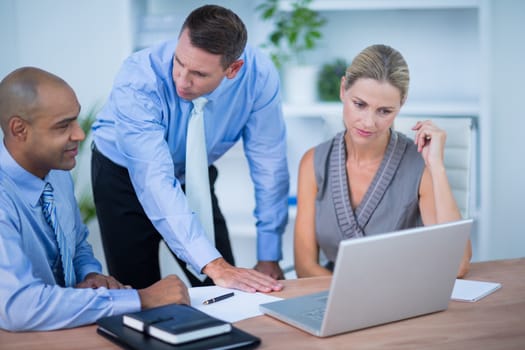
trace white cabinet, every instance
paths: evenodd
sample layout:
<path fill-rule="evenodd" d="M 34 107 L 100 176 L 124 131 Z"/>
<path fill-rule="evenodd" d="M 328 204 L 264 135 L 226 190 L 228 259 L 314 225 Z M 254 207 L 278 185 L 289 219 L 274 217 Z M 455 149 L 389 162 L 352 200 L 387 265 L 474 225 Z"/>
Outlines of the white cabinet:
<path fill-rule="evenodd" d="M 415 109 L 419 112 L 434 114 L 439 113 L 444 109 L 447 114 L 457 113 L 462 115 L 477 115 L 480 95 L 480 50 L 479 6 L 477 1 L 431 0 L 408 1 L 390 0 L 317 0 L 312 3 L 312 7 L 320 11 L 328 21 L 322 31 L 323 37 L 318 49 L 309 56 L 310 62 L 319 65 L 339 57 L 349 61 L 364 48 L 370 45 L 379 43 L 389 45 L 400 51 L 409 65 L 411 80 L 406 109 Z"/>

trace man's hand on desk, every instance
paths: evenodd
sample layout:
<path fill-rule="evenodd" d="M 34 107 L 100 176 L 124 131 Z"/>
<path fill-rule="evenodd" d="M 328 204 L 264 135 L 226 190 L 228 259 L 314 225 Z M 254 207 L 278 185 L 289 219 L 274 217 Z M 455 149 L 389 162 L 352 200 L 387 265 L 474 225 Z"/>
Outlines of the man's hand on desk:
<path fill-rule="evenodd" d="M 82 282 L 79 283 L 74 287 L 79 288 L 91 288 L 95 289 L 101 287 L 105 287 L 108 289 L 120 289 L 131 288 L 130 286 L 124 285 L 118 281 L 113 277 L 93 272 L 88 274 Z"/>
<path fill-rule="evenodd" d="M 281 280 L 285 279 L 284 274 L 281 268 L 280 267 L 278 262 L 274 261 L 258 261 L 254 268 L 256 270 L 277 280 Z"/>
<path fill-rule="evenodd" d="M 216 285 L 224 287 L 237 289 L 248 292 L 254 292 L 258 291 L 263 292 L 282 291 L 283 285 L 267 275 L 252 269 L 240 268 L 235 267 L 226 262 L 223 258 L 219 258 L 210 262 L 204 267 L 203 272 L 211 278 Z"/>
<path fill-rule="evenodd" d="M 173 303 L 190 305 L 190 300 L 188 290 L 184 282 L 175 275 L 169 275 L 148 287 L 143 289 L 139 289 L 138 292 L 140 299 L 142 309 L 145 309 L 160 306 Z"/>

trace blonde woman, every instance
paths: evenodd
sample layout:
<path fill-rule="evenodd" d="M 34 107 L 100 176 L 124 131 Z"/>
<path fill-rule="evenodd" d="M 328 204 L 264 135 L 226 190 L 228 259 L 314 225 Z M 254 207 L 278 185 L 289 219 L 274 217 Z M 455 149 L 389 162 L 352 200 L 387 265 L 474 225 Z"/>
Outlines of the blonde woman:
<path fill-rule="evenodd" d="M 430 121 L 420 121 L 414 127 L 415 141 L 393 130 L 393 123 L 407 97 L 409 82 L 408 66 L 400 53 L 391 47 L 383 45 L 372 45 L 357 55 L 341 80 L 340 97 L 343 104 L 343 115 L 344 129 L 332 139 L 307 151 L 300 162 L 298 185 L 298 200 L 294 242 L 295 265 L 298 277 L 328 275 L 332 273 L 339 242 L 344 239 L 355 238 L 418 226 L 442 223 L 459 220 L 461 215 L 449 185 L 443 160 L 446 133 Z M 460 278 L 467 273 L 472 253 L 469 239 L 458 274 Z M 323 267 L 319 262 L 320 249 L 325 255 L 329 262 Z"/>

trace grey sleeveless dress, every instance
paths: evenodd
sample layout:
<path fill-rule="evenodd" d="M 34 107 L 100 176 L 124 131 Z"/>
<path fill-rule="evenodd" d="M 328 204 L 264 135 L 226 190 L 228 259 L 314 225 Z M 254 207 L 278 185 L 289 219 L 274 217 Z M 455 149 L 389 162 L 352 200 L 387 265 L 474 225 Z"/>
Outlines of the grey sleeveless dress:
<path fill-rule="evenodd" d="M 349 187 L 352 183 L 352 179 L 348 179 L 346 171 L 346 150 L 343 130 L 332 139 L 317 146 L 314 151 L 314 164 L 317 187 L 315 226 L 317 241 L 322 251 L 331 262 L 335 262 L 339 242 L 344 239 L 354 238 L 383 233 L 423 225 L 419 209 L 419 187 L 425 164 L 414 142 L 404 135 L 392 130 L 386 153 L 378 170 L 360 205 L 354 211 L 351 205 Z"/>

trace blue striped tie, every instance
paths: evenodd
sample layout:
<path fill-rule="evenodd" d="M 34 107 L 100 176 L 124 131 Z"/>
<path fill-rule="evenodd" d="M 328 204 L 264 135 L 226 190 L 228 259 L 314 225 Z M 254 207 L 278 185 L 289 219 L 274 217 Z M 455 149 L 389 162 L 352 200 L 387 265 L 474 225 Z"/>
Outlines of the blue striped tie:
<path fill-rule="evenodd" d="M 57 222 L 56 215 L 56 208 L 54 204 L 53 188 L 50 183 L 46 183 L 44 190 L 41 197 L 41 203 L 44 216 L 46 221 L 54 231 L 60 252 L 64 275 L 65 287 L 74 287 L 76 283 L 75 280 L 75 274 L 71 255 L 67 243 L 66 237 Z"/>

